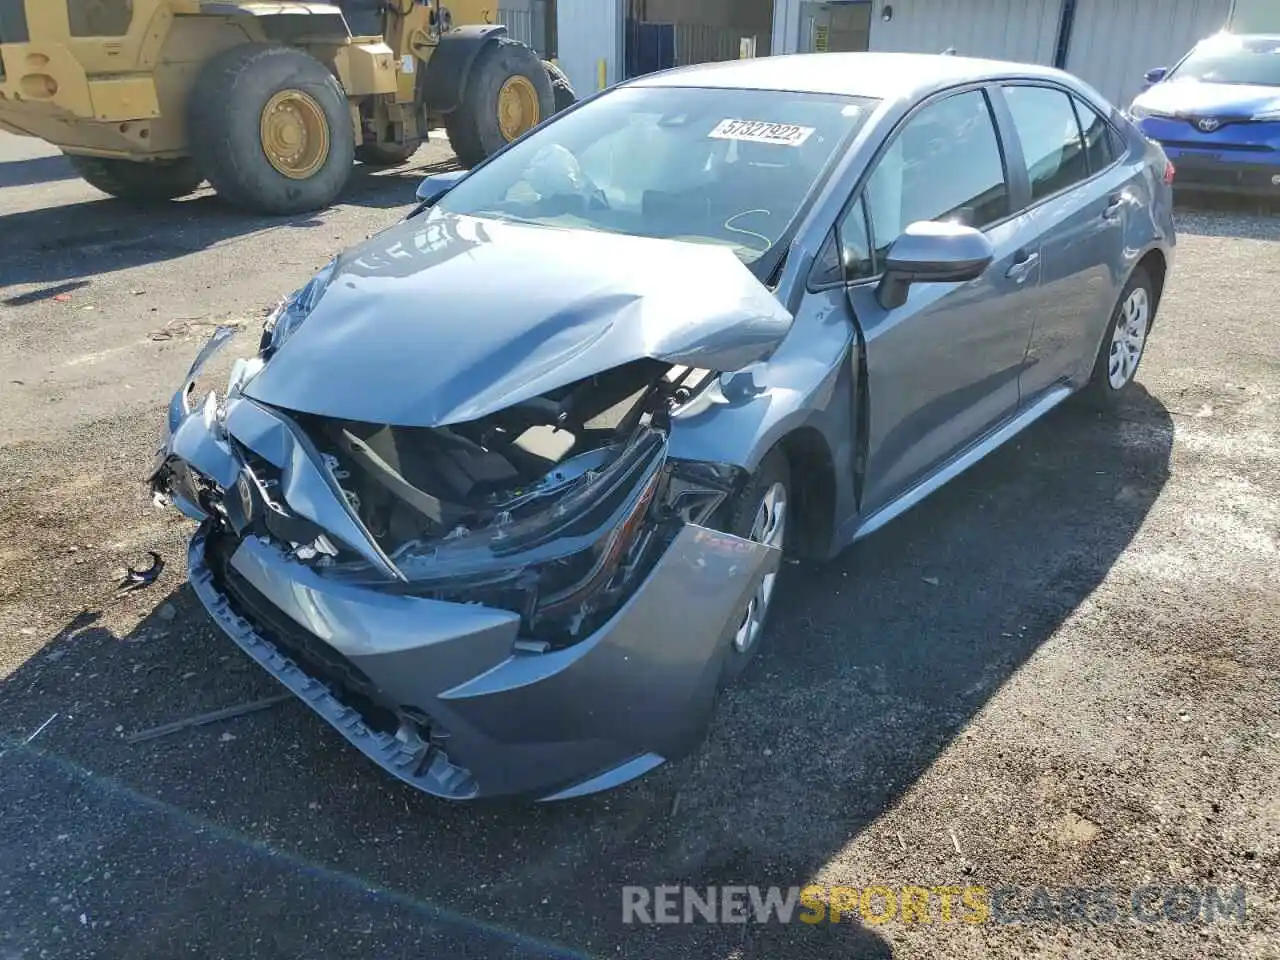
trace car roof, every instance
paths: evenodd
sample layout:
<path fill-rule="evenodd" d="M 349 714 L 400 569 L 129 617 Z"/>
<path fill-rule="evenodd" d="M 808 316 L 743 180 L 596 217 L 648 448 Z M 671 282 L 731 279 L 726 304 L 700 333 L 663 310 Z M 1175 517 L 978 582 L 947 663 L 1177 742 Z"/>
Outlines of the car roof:
<path fill-rule="evenodd" d="M 757 89 L 890 99 L 921 96 L 956 84 L 1017 77 L 1069 80 L 1067 73 L 1038 65 L 937 54 L 885 53 L 813 53 L 784 55 L 702 64 L 649 74 L 631 81 L 628 85 Z"/>

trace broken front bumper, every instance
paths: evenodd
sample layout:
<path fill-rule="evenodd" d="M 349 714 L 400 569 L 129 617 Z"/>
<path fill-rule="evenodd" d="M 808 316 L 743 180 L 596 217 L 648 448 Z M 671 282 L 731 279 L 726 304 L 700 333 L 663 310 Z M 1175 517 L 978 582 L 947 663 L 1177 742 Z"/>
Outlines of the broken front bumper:
<path fill-rule="evenodd" d="M 202 521 L 190 544 L 189 575 L 193 589 L 214 620 L 245 652 L 386 771 L 429 794 L 455 800 L 512 794 L 553 801 L 608 789 L 691 752 L 705 736 L 724 659 L 748 599 L 780 560 L 777 549 L 685 522 L 620 605 L 599 627 L 576 642 L 555 648 L 523 633 L 520 613 L 490 606 L 414 595 L 392 579 L 360 582 L 311 567 L 274 539 L 252 533 L 241 536 L 204 496 L 210 484 L 232 498 L 246 470 L 237 450 L 243 447 L 284 467 L 282 491 L 291 508 L 332 531 L 350 514 L 286 417 L 249 401 L 229 402 L 223 414 L 213 400 L 192 407 L 187 385 L 171 407 L 170 428 L 153 481 L 186 514 Z"/>
<path fill-rule="evenodd" d="M 723 658 L 740 613 L 762 576 L 776 568 L 777 552 L 760 544 L 686 524 L 635 594 L 601 629 L 572 647 L 540 654 L 519 650 L 519 615 L 504 610 L 382 593 L 374 589 L 330 582 L 257 538 L 240 542 L 221 571 L 210 558 L 213 524 L 205 523 L 190 542 L 190 584 L 210 614 L 238 646 L 387 772 L 433 795 L 456 800 L 515 793 L 554 801 L 611 788 L 692 751 L 705 735 Z M 360 688 L 382 710 L 423 719 L 427 739 L 379 732 L 358 705 L 300 666 L 296 647 L 319 642 L 349 691 Z"/>

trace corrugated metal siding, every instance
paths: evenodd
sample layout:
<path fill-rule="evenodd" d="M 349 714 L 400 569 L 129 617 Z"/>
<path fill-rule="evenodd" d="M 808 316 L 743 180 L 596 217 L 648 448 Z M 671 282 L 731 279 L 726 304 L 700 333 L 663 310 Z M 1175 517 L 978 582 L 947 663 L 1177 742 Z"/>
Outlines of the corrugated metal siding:
<path fill-rule="evenodd" d="M 871 27 L 870 49 L 874 51 L 936 53 L 953 46 L 958 55 L 1052 64 L 1060 18 L 1061 0 L 895 0 L 893 19 L 886 23 L 880 17 L 880 4 L 876 6 Z"/>
<path fill-rule="evenodd" d="M 602 59 L 606 60 L 606 82 L 611 85 L 622 79 L 622 0 L 558 0 L 556 11 L 558 60 L 580 97 L 584 97 L 598 90 L 597 63 Z"/>
<path fill-rule="evenodd" d="M 1141 89 L 1144 73 L 1151 67 L 1172 65 L 1198 41 L 1224 27 L 1230 10 L 1230 0 L 1077 0 L 1077 9 L 1067 59 L 1067 69 L 1092 85 L 1116 105 L 1125 107 Z"/>
<path fill-rule="evenodd" d="M 497 10 L 494 22 L 505 25 L 511 38 L 522 42 L 537 49 L 542 45 L 534 34 L 532 0 L 507 0 Z"/>
<path fill-rule="evenodd" d="M 693 23 L 677 23 L 674 25 L 676 65 L 681 66 L 708 62 L 738 59 L 740 55 L 742 37 L 750 33 L 742 28 L 715 26 Z M 769 38 L 765 37 L 762 44 L 768 42 Z M 759 55 L 767 54 L 767 49 Z"/>

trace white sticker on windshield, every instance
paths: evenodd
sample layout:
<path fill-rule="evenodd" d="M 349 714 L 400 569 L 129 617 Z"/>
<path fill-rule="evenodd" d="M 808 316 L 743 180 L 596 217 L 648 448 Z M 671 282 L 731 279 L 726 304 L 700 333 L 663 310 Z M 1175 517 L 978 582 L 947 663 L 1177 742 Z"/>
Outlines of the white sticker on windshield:
<path fill-rule="evenodd" d="M 736 119 L 725 119 L 710 132 L 709 138 L 743 141 L 797 147 L 801 145 L 815 132 L 815 128 L 792 124 Z"/>

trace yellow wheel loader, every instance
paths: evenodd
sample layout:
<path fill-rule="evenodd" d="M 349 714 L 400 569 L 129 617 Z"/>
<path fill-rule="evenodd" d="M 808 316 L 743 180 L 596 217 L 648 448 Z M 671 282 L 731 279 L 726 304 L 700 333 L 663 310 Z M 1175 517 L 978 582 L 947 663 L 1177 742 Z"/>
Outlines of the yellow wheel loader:
<path fill-rule="evenodd" d="M 136 202 L 168 200 L 190 193 L 206 180 L 231 204 L 266 214 L 290 214 L 326 207 L 338 197 L 356 161 L 392 166 L 406 161 L 426 138 L 428 128 L 442 122 L 461 164 L 471 167 L 575 99 L 564 74 L 492 21 L 492 0 L 455 0 L 448 8 L 439 0 L 338 0 L 332 3 L 267 0 L 0 0 L 0 129 L 44 139 L 62 149 L 83 179 L 109 194 Z"/>

